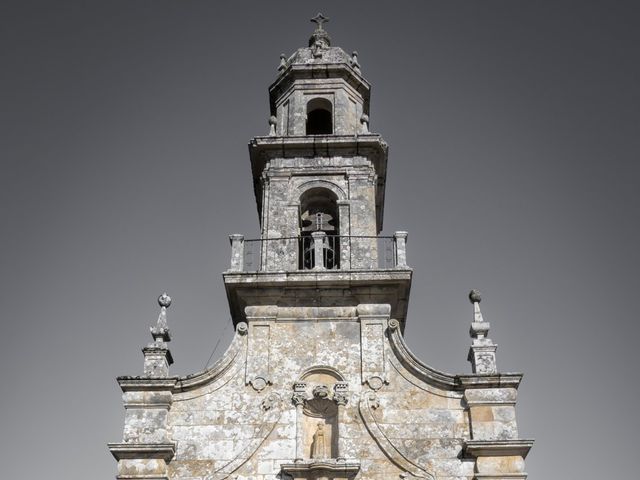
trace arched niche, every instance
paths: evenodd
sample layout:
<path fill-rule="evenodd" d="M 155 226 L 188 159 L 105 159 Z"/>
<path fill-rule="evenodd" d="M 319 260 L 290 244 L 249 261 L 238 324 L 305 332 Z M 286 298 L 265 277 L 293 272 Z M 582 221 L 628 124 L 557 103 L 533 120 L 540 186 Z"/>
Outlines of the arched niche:
<path fill-rule="evenodd" d="M 299 222 L 300 234 L 299 269 L 312 269 L 317 266 L 317 262 L 322 262 L 323 269 L 339 269 L 340 258 L 339 221 L 338 196 L 330 189 L 323 187 L 311 187 L 302 192 L 299 202 L 300 207 Z M 322 235 L 322 249 L 322 258 L 315 258 L 318 251 L 313 237 L 316 233 Z"/>
<path fill-rule="evenodd" d="M 302 450 L 305 458 L 314 459 L 336 459 L 339 455 L 339 415 L 338 406 L 333 396 L 334 388 L 337 383 L 344 383 L 344 378 L 339 372 L 331 367 L 319 366 L 305 371 L 301 377 L 300 382 L 306 385 L 309 395 L 302 408 Z"/>
<path fill-rule="evenodd" d="M 316 366 L 304 371 L 300 377 L 300 381 L 311 384 L 323 384 L 331 386 L 338 382 L 344 382 L 345 380 L 341 373 L 333 367 L 323 365 L 321 366 Z"/>
<path fill-rule="evenodd" d="M 306 135 L 325 135 L 333 133 L 333 107 L 330 101 L 324 98 L 312 98 L 307 104 Z"/>

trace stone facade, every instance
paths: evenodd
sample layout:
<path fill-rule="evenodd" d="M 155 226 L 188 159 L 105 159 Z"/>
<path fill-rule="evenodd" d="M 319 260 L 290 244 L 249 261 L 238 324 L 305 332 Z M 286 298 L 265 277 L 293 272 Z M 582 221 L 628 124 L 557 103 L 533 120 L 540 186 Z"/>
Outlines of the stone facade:
<path fill-rule="evenodd" d="M 290 58 L 282 57 L 278 77 L 270 88 L 271 114 L 269 135 L 254 138 L 249 145 L 262 237 L 256 241 L 245 240 L 242 235 L 232 235 L 231 268 L 223 275 L 236 332 L 230 348 L 216 364 L 200 373 L 183 377 L 170 376 L 169 328 L 166 314 L 172 300 L 164 294 L 159 300 L 161 312 L 152 330 L 153 342 L 144 348 L 144 376 L 119 378 L 126 411 L 123 441 L 108 445 L 117 462 L 119 479 L 210 480 L 237 479 L 367 479 L 416 478 L 446 480 L 525 479 L 524 461 L 533 441 L 520 439 L 515 418 L 516 393 L 522 375 L 497 372 L 496 347 L 488 337 L 489 325 L 481 316 L 479 293 L 472 291 L 473 316 L 469 356 L 473 374 L 452 376 L 425 365 L 410 352 L 403 337 L 412 272 L 407 265 L 406 231 L 381 239 L 388 147 L 379 135 L 369 133 L 369 84 L 363 79 L 357 57 L 332 46 L 320 14 L 308 47 L 297 50 Z M 251 264 L 245 259 L 251 246 L 254 258 Z"/>

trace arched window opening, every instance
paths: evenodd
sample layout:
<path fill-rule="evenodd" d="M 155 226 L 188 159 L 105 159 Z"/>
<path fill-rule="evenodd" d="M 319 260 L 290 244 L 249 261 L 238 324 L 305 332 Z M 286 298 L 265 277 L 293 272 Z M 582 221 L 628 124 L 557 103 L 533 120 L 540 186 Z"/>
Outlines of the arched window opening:
<path fill-rule="evenodd" d="M 303 193 L 300 199 L 300 229 L 301 235 L 300 242 L 299 269 L 311 269 L 320 266 L 326 269 L 338 269 L 340 260 L 339 223 L 337 201 L 337 196 L 328 189 L 319 187 L 310 189 Z M 325 234 L 320 236 L 321 240 L 313 239 L 316 232 Z M 317 249 L 316 241 L 322 241 L 321 250 Z M 317 252 L 321 252 L 322 258 L 316 259 Z"/>
<path fill-rule="evenodd" d="M 332 105 L 329 100 L 321 98 L 317 98 L 310 100 L 307 104 L 306 135 L 318 135 L 333 134 L 333 122 Z"/>

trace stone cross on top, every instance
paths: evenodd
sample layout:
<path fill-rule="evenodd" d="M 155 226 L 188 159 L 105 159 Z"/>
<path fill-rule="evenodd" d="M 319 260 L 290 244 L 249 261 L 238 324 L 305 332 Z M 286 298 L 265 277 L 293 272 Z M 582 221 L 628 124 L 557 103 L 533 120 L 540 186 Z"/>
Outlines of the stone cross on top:
<path fill-rule="evenodd" d="M 323 24 L 329 21 L 329 18 L 324 16 L 322 13 L 318 13 L 315 17 L 309 20 L 317 24 L 317 29 L 319 30 L 323 30 Z"/>
<path fill-rule="evenodd" d="M 328 48 L 331 43 L 330 37 L 323 27 L 323 24 L 329 21 L 329 18 L 324 16 L 322 13 L 318 13 L 315 17 L 311 19 L 311 22 L 316 23 L 317 27 L 309 40 L 309 47 L 313 48 L 314 57 L 322 57 L 322 50 Z"/>

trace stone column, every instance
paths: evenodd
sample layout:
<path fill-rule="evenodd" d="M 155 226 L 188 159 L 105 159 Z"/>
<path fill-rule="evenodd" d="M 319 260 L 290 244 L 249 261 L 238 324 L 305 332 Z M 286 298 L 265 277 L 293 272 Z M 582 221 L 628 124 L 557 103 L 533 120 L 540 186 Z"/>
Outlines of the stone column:
<path fill-rule="evenodd" d="M 230 271 L 235 272 L 242 272 L 244 269 L 244 235 L 238 234 L 233 234 L 229 236 L 231 244 L 232 249 L 231 256 L 231 260 Z"/>
<path fill-rule="evenodd" d="M 321 231 L 318 231 L 310 233 L 313 239 L 314 249 L 314 270 L 325 270 L 324 259 L 324 253 L 326 233 Z"/>
<path fill-rule="evenodd" d="M 351 249 L 350 226 L 350 205 L 348 200 L 340 200 L 337 202 L 339 215 L 340 249 L 340 270 L 351 270 Z"/>
<path fill-rule="evenodd" d="M 400 268 L 407 267 L 406 250 L 406 245 L 408 234 L 408 232 L 404 231 L 398 231 L 394 233 L 395 249 L 396 264 L 395 266 Z"/>
<path fill-rule="evenodd" d="M 306 383 L 302 382 L 298 382 L 294 384 L 294 392 L 292 400 L 296 408 L 296 452 L 294 462 L 299 462 L 303 461 L 304 457 L 303 447 L 304 443 L 303 434 L 303 414 L 304 404 L 306 400 Z"/>
<path fill-rule="evenodd" d="M 337 444 L 338 448 L 337 455 L 337 460 L 340 462 L 346 462 L 346 406 L 348 402 L 348 382 L 337 382 L 334 386 L 334 396 L 333 398 L 337 405 L 338 411 L 338 440 Z"/>

